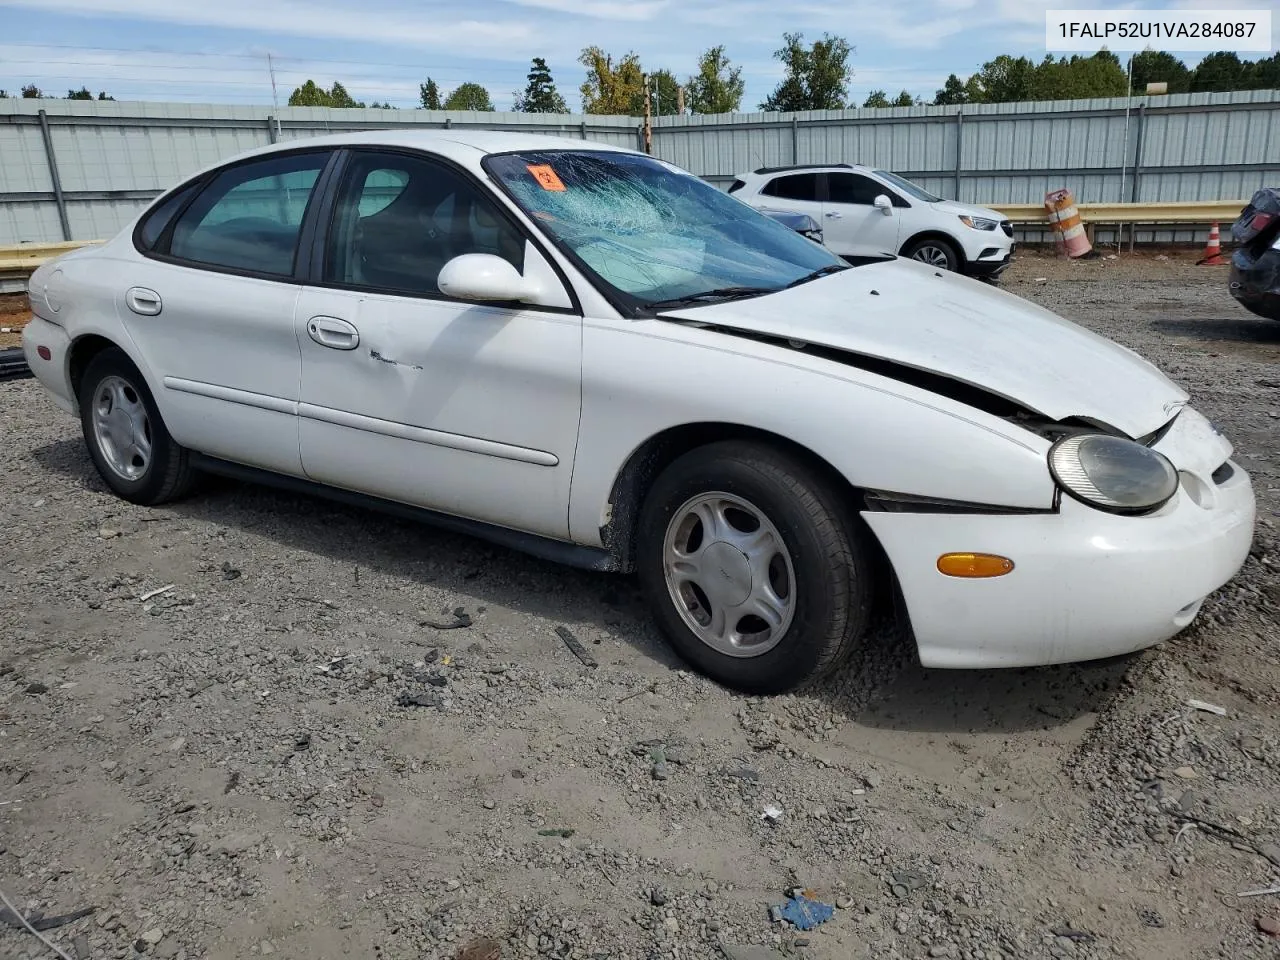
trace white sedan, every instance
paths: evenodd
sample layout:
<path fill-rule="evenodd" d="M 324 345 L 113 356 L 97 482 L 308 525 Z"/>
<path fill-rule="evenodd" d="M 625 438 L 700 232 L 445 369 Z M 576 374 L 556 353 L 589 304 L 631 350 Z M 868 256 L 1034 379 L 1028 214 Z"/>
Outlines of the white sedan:
<path fill-rule="evenodd" d="M 165 194 L 114 240 L 49 262 L 32 276 L 24 350 L 34 373 L 62 407 L 80 418 L 88 451 L 105 482 L 124 499 L 151 506 L 183 495 L 201 470 L 284 484 L 420 516 L 572 565 L 639 574 L 660 625 L 685 660 L 724 684 L 752 693 L 782 691 L 837 667 L 863 640 L 873 606 L 900 591 L 924 665 L 992 668 L 1098 658 L 1143 648 L 1177 633 L 1241 566 L 1251 545 L 1255 497 L 1228 441 L 1188 404 L 1188 395 L 1135 354 L 1009 294 L 924 264 L 888 256 L 856 267 L 687 173 L 643 154 L 546 136 L 443 131 L 365 133 L 281 144 L 209 168 Z"/>

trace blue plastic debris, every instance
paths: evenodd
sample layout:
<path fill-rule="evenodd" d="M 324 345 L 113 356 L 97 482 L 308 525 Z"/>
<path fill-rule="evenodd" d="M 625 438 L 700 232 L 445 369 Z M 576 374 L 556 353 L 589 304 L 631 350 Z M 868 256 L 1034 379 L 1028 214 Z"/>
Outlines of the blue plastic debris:
<path fill-rule="evenodd" d="M 791 897 L 784 905 L 771 908 L 770 913 L 772 918 L 789 922 L 798 930 L 809 931 L 834 917 L 834 907 L 801 895 Z"/>

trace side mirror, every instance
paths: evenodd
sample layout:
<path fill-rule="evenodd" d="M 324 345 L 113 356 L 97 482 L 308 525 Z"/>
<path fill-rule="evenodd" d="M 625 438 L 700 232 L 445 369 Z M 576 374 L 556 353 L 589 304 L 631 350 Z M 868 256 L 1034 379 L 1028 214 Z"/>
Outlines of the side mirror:
<path fill-rule="evenodd" d="M 879 209 L 885 216 L 892 215 L 892 201 L 886 194 L 880 194 L 875 197 L 873 201 L 873 206 Z"/>
<path fill-rule="evenodd" d="M 491 254 L 463 254 L 447 262 L 438 275 L 437 285 L 443 294 L 460 299 L 479 301 L 513 301 L 524 302 L 536 299 L 542 292 L 542 284 L 524 276 L 506 260 Z"/>

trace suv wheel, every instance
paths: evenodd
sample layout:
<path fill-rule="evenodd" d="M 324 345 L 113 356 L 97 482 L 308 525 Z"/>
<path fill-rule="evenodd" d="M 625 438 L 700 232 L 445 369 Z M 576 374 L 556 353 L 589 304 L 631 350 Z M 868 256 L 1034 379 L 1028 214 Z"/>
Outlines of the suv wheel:
<path fill-rule="evenodd" d="M 931 266 L 954 272 L 958 270 L 960 262 L 958 253 L 952 244 L 939 238 L 926 237 L 911 244 L 902 254 L 907 258 L 923 262 Z"/>
<path fill-rule="evenodd" d="M 848 656 L 864 635 L 870 603 L 870 565 L 853 517 L 837 492 L 803 462 L 765 445 L 734 441 L 709 445 L 678 458 L 657 479 L 642 508 L 637 557 L 641 580 L 659 624 L 681 657 L 717 682 L 748 694 L 782 693 L 830 672 Z"/>

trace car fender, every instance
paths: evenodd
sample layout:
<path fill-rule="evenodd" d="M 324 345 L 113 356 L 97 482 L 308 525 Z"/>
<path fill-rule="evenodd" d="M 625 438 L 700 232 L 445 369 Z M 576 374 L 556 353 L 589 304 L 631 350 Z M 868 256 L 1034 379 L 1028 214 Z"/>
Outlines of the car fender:
<path fill-rule="evenodd" d="M 1056 491 L 1046 463 L 1047 440 L 1014 424 L 944 396 L 819 355 L 742 336 L 660 320 L 588 320 L 584 322 L 582 412 L 570 501 L 570 532 L 575 543 L 604 546 L 615 487 L 624 467 L 651 439 L 690 424 L 723 425 L 727 437 L 740 428 L 784 438 L 824 461 L 854 488 L 1026 510 L 1053 509 Z"/>

